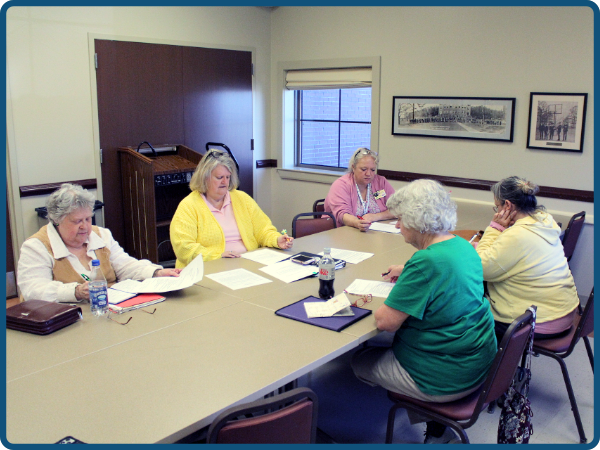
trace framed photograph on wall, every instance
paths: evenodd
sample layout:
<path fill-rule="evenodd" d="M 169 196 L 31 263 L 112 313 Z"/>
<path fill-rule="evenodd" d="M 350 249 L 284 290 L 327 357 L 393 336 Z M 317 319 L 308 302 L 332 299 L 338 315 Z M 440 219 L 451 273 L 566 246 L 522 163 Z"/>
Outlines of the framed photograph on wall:
<path fill-rule="evenodd" d="M 444 138 L 476 139 L 513 142 L 514 111 L 516 98 L 451 97 L 405 97 L 393 96 L 392 135 L 401 135 L 422 136 Z"/>
<path fill-rule="evenodd" d="M 529 122 L 527 148 L 538 149 L 583 152 L 583 146 L 586 110 L 587 94 L 547 93 L 532 92 L 530 96 Z"/>

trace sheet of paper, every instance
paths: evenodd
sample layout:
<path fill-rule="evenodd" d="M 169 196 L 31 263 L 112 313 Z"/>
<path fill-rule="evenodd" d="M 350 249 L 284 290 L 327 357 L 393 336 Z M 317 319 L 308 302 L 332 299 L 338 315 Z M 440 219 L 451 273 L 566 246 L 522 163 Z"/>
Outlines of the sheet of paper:
<path fill-rule="evenodd" d="M 308 318 L 321 317 L 330 317 L 342 310 L 350 306 L 350 302 L 344 293 L 342 293 L 325 302 L 305 302 L 304 305 Z"/>
<path fill-rule="evenodd" d="M 348 263 L 357 264 L 373 256 L 373 253 L 359 252 L 348 250 L 339 249 L 331 248 L 331 254 L 333 258 L 345 260 Z M 322 251 L 319 255 L 323 255 Z"/>
<path fill-rule="evenodd" d="M 318 267 L 310 265 L 308 266 L 301 265 L 287 260 L 281 262 L 260 268 L 260 270 L 275 278 L 276 278 L 286 283 L 290 283 L 298 280 L 318 273 Z"/>
<path fill-rule="evenodd" d="M 268 283 L 273 281 L 253 273 L 245 269 L 233 269 L 235 270 L 226 271 L 207 275 L 207 277 L 233 290 L 236 290 Z"/>
<path fill-rule="evenodd" d="M 382 297 L 387 298 L 395 284 L 390 282 L 356 279 L 345 289 L 348 293 L 360 295 L 365 295 L 370 294 L 375 297 Z"/>
<path fill-rule="evenodd" d="M 371 230 L 390 233 L 396 234 L 400 234 L 400 229 L 395 227 L 395 224 L 384 223 L 378 222 L 374 222 L 370 225 L 369 230 Z"/>
<path fill-rule="evenodd" d="M 149 278 L 143 281 L 125 280 L 112 285 L 112 289 L 133 293 L 159 293 L 180 290 L 191 286 L 201 280 L 203 276 L 203 262 L 202 255 L 198 255 L 191 263 L 182 270 L 178 277 L 165 277 Z"/>
<path fill-rule="evenodd" d="M 131 293 L 117 290 L 110 288 L 107 289 L 108 294 L 108 298 L 109 304 L 114 305 L 122 302 L 126 300 L 135 296 L 136 294 Z"/>
<path fill-rule="evenodd" d="M 270 265 L 281 261 L 290 257 L 288 254 L 269 249 L 259 249 L 254 251 L 241 254 L 241 257 L 247 259 L 266 265 Z"/>

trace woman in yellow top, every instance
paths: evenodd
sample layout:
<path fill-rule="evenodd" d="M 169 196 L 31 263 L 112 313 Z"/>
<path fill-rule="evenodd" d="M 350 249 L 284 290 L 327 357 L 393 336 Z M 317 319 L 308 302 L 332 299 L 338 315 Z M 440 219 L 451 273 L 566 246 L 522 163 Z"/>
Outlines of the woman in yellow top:
<path fill-rule="evenodd" d="M 172 245 L 177 258 L 176 267 L 182 268 L 189 264 L 197 255 L 202 254 L 204 262 L 220 258 L 234 258 L 247 251 L 255 250 L 259 247 L 274 247 L 287 250 L 293 246 L 293 239 L 285 234 L 279 234 L 268 217 L 251 197 L 245 193 L 237 190 L 239 183 L 238 173 L 232 159 L 226 152 L 211 149 L 204 156 L 198 165 L 190 182 L 191 193 L 180 202 L 170 225 L 170 236 Z"/>
<path fill-rule="evenodd" d="M 571 327 L 579 299 L 560 238 L 561 229 L 543 206 L 538 205 L 535 195 L 540 189 L 534 184 L 521 178 L 514 176 L 499 181 L 491 189 L 494 195 L 494 217 L 476 248 L 482 261 L 484 278 L 488 283 L 489 298 L 496 325 L 496 336 L 502 336 L 508 325 L 531 305 L 537 305 L 536 338 L 554 337 L 563 333 Z"/>

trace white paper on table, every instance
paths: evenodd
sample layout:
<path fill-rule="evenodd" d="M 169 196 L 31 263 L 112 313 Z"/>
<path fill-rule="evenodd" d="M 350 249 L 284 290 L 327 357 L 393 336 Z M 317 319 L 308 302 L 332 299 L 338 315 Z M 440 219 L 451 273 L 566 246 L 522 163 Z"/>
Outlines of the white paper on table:
<path fill-rule="evenodd" d="M 336 313 L 350 306 L 350 302 L 346 295 L 342 293 L 325 302 L 305 302 L 304 305 L 308 318 L 321 317 L 331 317 Z"/>
<path fill-rule="evenodd" d="M 200 253 L 191 263 L 182 270 L 178 277 L 163 277 L 149 278 L 143 281 L 125 280 L 114 284 L 111 288 L 122 291 L 133 293 L 159 293 L 180 290 L 189 287 L 202 280 L 203 274 L 203 259 Z"/>
<path fill-rule="evenodd" d="M 374 222 L 370 224 L 369 230 L 384 232 L 396 234 L 400 234 L 400 229 L 396 228 L 395 224 L 383 223 L 378 222 Z"/>
<path fill-rule="evenodd" d="M 266 265 L 270 265 L 281 261 L 290 257 L 288 254 L 269 249 L 260 249 L 254 251 L 241 254 L 241 257 L 247 259 Z"/>
<path fill-rule="evenodd" d="M 211 274 L 205 276 L 233 290 L 235 290 L 265 284 L 273 281 L 253 273 L 245 269 L 237 269 Z"/>
<path fill-rule="evenodd" d="M 387 298 L 395 284 L 390 282 L 382 281 L 364 280 L 360 279 L 356 279 L 344 290 L 347 292 L 352 294 L 361 295 L 366 295 L 370 294 L 376 297 L 382 297 Z"/>
<path fill-rule="evenodd" d="M 108 288 L 107 291 L 109 304 L 114 305 L 122 302 L 126 300 L 135 296 L 136 294 Z"/>
<path fill-rule="evenodd" d="M 263 267 L 259 269 L 267 274 L 284 282 L 289 283 L 318 273 L 318 268 L 315 266 L 307 266 L 291 262 L 289 259 L 278 263 Z"/>
<path fill-rule="evenodd" d="M 364 252 L 359 252 L 348 250 L 339 249 L 331 248 L 331 254 L 333 258 L 345 260 L 348 263 L 357 264 L 373 256 L 375 254 Z M 319 255 L 323 255 L 322 251 Z"/>

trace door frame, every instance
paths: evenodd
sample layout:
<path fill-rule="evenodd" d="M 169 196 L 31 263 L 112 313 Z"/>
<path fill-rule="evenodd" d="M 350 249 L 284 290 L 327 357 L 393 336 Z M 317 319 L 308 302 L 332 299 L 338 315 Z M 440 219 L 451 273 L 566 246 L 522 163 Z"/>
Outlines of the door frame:
<path fill-rule="evenodd" d="M 242 51 L 251 52 L 252 67 L 256 67 L 256 48 L 252 47 L 195 42 L 161 39 L 118 35 L 94 33 L 88 33 L 89 66 L 90 74 L 91 99 L 92 107 L 92 119 L 94 154 L 94 164 L 97 183 L 97 188 L 96 195 L 99 201 L 103 201 L 103 186 L 101 162 L 101 155 L 99 129 L 98 100 L 95 53 L 95 40 L 109 40 L 142 43 L 171 45 L 217 49 Z M 252 134 L 255 135 L 255 110 L 256 106 L 255 101 L 256 78 L 253 72 L 252 77 Z M 101 220 L 100 224 L 104 224 L 104 210 L 102 208 L 100 219 L 97 212 L 96 218 Z M 256 191 L 256 177 L 253 176 L 253 191 Z M 253 162 L 252 166 L 254 170 L 256 160 L 253 152 Z"/>

